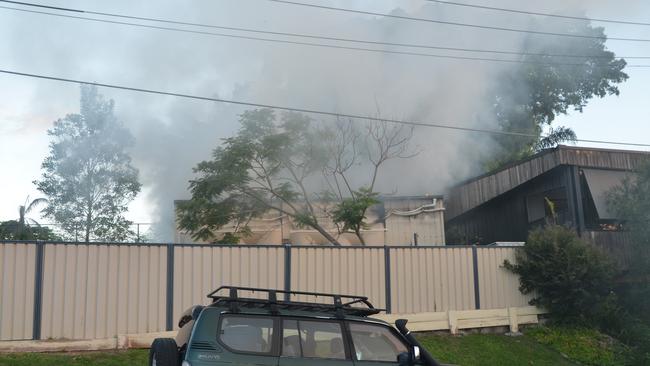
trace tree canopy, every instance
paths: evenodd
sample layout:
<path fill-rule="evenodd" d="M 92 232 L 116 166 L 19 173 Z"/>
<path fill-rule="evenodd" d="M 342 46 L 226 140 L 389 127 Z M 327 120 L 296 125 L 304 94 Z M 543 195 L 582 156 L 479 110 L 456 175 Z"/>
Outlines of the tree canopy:
<path fill-rule="evenodd" d="M 633 174 L 628 175 L 623 181 L 621 185 L 614 188 L 608 193 L 608 205 L 619 219 L 623 229 L 627 231 L 630 238 L 628 249 L 634 254 L 629 257 L 629 263 L 626 269 L 626 280 L 622 282 L 619 291 L 627 309 L 633 314 L 650 322 L 650 304 L 647 300 L 650 296 L 650 159 L 640 165 Z"/>
<path fill-rule="evenodd" d="M 607 201 L 608 205 L 619 219 L 623 222 L 624 228 L 630 231 L 636 244 L 650 249 L 650 159 L 640 164 L 634 173 L 629 175 L 623 180 L 622 184 L 613 188 L 608 194 Z"/>
<path fill-rule="evenodd" d="M 339 245 L 338 235 L 348 232 L 354 233 L 362 243 L 367 209 L 378 202 L 374 187 L 381 167 L 390 159 L 409 157 L 408 145 L 413 131 L 402 127 L 392 127 L 380 122 L 363 124 L 363 131 L 352 121 L 335 120 L 335 128 L 329 128 L 299 113 L 283 113 L 278 116 L 270 109 L 257 109 L 244 112 L 240 118 L 241 128 L 235 136 L 224 139 L 222 145 L 215 149 L 211 160 L 201 162 L 194 171 L 200 176 L 190 182 L 192 198 L 178 206 L 179 226 L 198 240 L 223 241 L 218 230 L 230 223 L 234 224 L 234 233 L 228 235 L 228 240 L 237 241 L 248 233 L 248 222 L 271 210 L 290 217 L 299 226 L 313 228 L 334 245 Z M 370 168 L 365 183 L 355 188 L 353 175 L 359 175 L 361 164 Z M 336 228 L 333 233 L 325 222 L 334 224 Z"/>
<path fill-rule="evenodd" d="M 54 122 L 54 127 L 47 132 L 52 138 L 49 155 L 42 163 L 43 173 L 41 179 L 34 182 L 38 188 L 48 199 L 48 204 L 44 211 L 44 215 L 60 225 L 63 230 L 70 237 L 74 239 L 79 232 L 86 242 L 97 239 L 104 240 L 124 240 L 132 233 L 129 229 L 130 222 L 124 218 L 128 203 L 140 192 L 141 185 L 138 181 L 138 172 L 131 164 L 131 159 L 126 150 L 134 141 L 130 133 L 115 117 L 113 100 L 105 100 L 98 92 L 95 86 L 81 85 L 81 93 L 80 114 L 71 114 Z"/>
<path fill-rule="evenodd" d="M 587 22 L 573 24 L 572 28 L 563 30 L 575 34 L 587 35 L 601 38 L 565 38 L 553 42 L 541 41 L 538 35 L 528 35 L 523 44 L 523 51 L 529 54 L 522 57 L 522 61 L 528 62 L 514 66 L 503 73 L 497 84 L 491 90 L 495 117 L 502 131 L 532 135 L 532 137 L 516 136 L 496 136 L 495 140 L 499 148 L 495 156 L 489 158 L 485 164 L 487 170 L 492 170 L 510 162 L 526 157 L 544 148 L 552 147 L 562 142 L 570 142 L 578 138 L 572 129 L 561 126 L 551 126 L 557 117 L 572 110 L 581 112 L 591 98 L 619 94 L 618 84 L 623 82 L 629 77 L 622 71 L 626 65 L 625 60 L 616 58 L 614 53 L 606 49 L 604 29 L 600 27 L 593 27 Z M 565 54 L 584 55 L 584 57 L 570 57 L 556 56 Z"/>
<path fill-rule="evenodd" d="M 9 220 L 7 221 L 0 222 L 0 240 L 61 240 L 61 237 L 54 232 L 51 228 L 39 225 L 31 225 L 25 226 L 16 220 Z"/>

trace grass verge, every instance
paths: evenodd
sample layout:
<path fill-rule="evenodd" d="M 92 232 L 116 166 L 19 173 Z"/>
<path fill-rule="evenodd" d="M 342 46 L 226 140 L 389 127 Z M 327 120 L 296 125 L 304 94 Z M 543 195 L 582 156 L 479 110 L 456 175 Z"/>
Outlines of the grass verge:
<path fill-rule="evenodd" d="M 630 348 L 624 346 L 617 341 L 591 329 L 548 327 L 540 327 L 527 330 L 523 336 L 515 337 L 493 334 L 474 334 L 458 336 L 431 334 L 418 334 L 419 341 L 441 362 L 464 366 L 502 365 L 515 366 L 562 366 L 591 365 L 596 366 L 633 365 L 634 355 Z M 118 352 L 96 352 L 69 354 L 42 354 L 36 353 L 14 354 L 0 354 L 0 366 L 48 366 L 52 365 L 71 366 L 146 366 L 148 358 L 148 350 L 131 350 Z"/>
<path fill-rule="evenodd" d="M 515 366 L 521 365 L 550 366 L 572 366 L 577 364 L 564 357 L 559 353 L 545 345 L 539 343 L 529 336 L 511 337 L 503 335 L 489 334 L 471 334 L 460 336 L 438 335 L 422 335 L 418 337 L 423 346 L 440 362 L 464 366 L 502 365 Z"/>
<path fill-rule="evenodd" d="M 148 350 L 130 350 L 126 351 L 104 352 L 91 352 L 63 354 L 21 353 L 23 354 L 0 354 L 0 366 L 99 366 L 146 366 L 148 361 Z"/>

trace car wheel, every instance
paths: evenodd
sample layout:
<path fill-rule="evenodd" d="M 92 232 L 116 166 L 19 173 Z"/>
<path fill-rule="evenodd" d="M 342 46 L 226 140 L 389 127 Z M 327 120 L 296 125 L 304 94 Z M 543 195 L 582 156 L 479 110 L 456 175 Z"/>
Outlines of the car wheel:
<path fill-rule="evenodd" d="M 158 338 L 153 341 L 150 349 L 149 358 L 149 366 L 177 366 L 180 364 L 179 359 L 179 354 L 177 345 L 174 339 L 168 338 Z"/>

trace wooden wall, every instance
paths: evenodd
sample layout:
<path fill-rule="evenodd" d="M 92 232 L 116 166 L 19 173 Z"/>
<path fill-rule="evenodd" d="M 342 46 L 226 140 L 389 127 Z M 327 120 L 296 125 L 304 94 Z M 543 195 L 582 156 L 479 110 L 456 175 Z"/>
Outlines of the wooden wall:
<path fill-rule="evenodd" d="M 566 166 L 559 166 L 546 174 L 529 181 L 522 185 L 462 215 L 452 218 L 446 222 L 446 231 L 448 235 L 448 244 L 487 244 L 497 241 L 525 241 L 529 231 L 532 227 L 528 221 L 526 202 L 526 197 L 559 188 L 567 188 L 567 197 L 571 198 L 570 189 L 570 180 L 571 168 Z M 573 225 L 576 221 L 575 217 L 574 200 L 569 199 L 568 217 L 563 217 L 565 224 Z M 460 237 L 463 242 L 453 242 L 458 239 L 453 237 Z"/>
<path fill-rule="evenodd" d="M 446 200 L 446 219 L 450 220 L 474 208 L 527 182 L 560 165 L 571 165 L 580 167 L 625 170 L 633 170 L 645 159 L 650 158 L 650 153 L 646 152 L 600 149 L 560 146 L 554 149 L 546 150 L 527 159 L 513 164 L 495 172 L 474 178 L 451 189 Z"/>

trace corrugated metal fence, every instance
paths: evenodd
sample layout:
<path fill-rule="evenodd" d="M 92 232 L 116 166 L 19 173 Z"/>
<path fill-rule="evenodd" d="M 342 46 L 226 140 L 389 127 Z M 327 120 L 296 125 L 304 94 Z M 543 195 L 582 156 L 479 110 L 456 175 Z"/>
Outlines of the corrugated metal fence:
<path fill-rule="evenodd" d="M 375 306 L 400 314 L 454 310 L 492 309 L 527 305 L 529 299 L 518 292 L 518 278 L 501 267 L 505 259 L 514 260 L 515 247 L 350 247 L 276 246 L 232 246 L 173 244 L 146 244 L 13 242 L 0 244 L 0 340 L 39 339 L 85 339 L 113 337 L 118 334 L 155 332 L 174 329 L 180 313 L 193 304 L 207 303 L 206 293 L 222 285 L 230 285 L 367 295 Z"/>

